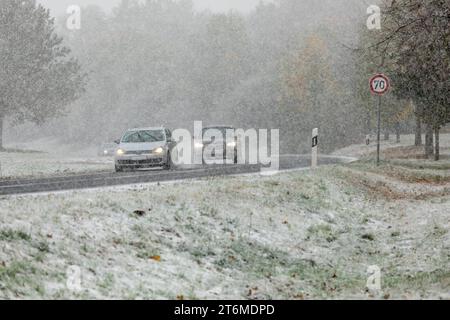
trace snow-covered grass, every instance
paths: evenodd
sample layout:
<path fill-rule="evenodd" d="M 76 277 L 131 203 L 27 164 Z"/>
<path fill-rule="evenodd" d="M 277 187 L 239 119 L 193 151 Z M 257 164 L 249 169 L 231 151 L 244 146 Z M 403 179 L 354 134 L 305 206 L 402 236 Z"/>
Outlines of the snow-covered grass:
<path fill-rule="evenodd" d="M 107 158 L 93 157 L 61 156 L 50 153 L 28 152 L 0 152 L 0 179 L 19 177 L 37 177 L 84 173 L 103 171 L 113 171 L 114 167 L 112 159 Z"/>
<path fill-rule="evenodd" d="M 202 180 L 51 194 L 4 197 L 0 201 L 0 298 L 58 298 L 195 299 L 199 298 L 260 299 L 363 298 L 450 298 L 450 195 L 448 183 L 414 183 L 375 168 L 370 161 L 346 165 L 325 167 L 315 171 L 291 172 L 269 177 L 253 176 L 214 178 Z M 382 293 L 366 293 L 367 267 L 378 265 L 382 271 Z M 72 266 L 80 267 L 82 292 L 68 290 L 66 271 Z M 411 170 L 396 165 L 396 171 Z M 435 170 L 438 175 L 445 171 Z"/>
<path fill-rule="evenodd" d="M 0 152 L 0 179 L 5 179 L 17 177 L 37 177 L 61 175 L 95 172 L 100 171 L 114 171 L 114 166 L 112 158 L 96 157 L 96 150 L 82 148 L 76 149 L 72 146 L 62 146 L 53 141 L 44 140 L 25 144 L 17 144 L 7 145 L 7 151 Z"/>
<path fill-rule="evenodd" d="M 338 150 L 333 153 L 334 155 L 347 156 L 351 156 L 361 158 L 371 156 L 376 152 L 376 137 L 372 136 L 370 145 L 363 144 L 359 144 L 349 146 L 345 148 Z M 389 140 L 386 141 L 382 139 L 381 144 L 381 150 L 385 152 L 381 155 L 384 157 L 389 154 L 389 149 L 393 149 L 397 148 L 414 146 L 415 139 L 415 135 L 402 135 L 401 138 L 400 143 L 396 143 L 396 136 L 391 135 Z M 450 134 L 446 133 L 447 134 L 441 134 L 440 139 L 441 153 L 444 155 L 450 155 Z M 420 147 L 416 150 L 421 153 L 423 148 Z M 422 139 L 424 140 L 424 136 Z"/>

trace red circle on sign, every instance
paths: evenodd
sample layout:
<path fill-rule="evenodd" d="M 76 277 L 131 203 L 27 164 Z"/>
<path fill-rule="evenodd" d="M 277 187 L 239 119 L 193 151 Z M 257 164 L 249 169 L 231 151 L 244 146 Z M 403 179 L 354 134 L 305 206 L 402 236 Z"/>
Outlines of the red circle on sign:
<path fill-rule="evenodd" d="M 378 74 L 376 75 L 370 79 L 370 89 L 373 94 L 378 95 L 384 95 L 390 88 L 390 81 L 388 77 L 383 74 Z"/>

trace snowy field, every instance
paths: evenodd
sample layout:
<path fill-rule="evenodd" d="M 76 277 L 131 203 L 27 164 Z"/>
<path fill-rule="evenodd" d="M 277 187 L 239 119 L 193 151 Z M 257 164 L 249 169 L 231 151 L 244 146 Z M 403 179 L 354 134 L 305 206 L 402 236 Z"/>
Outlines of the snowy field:
<path fill-rule="evenodd" d="M 376 136 L 371 136 L 371 143 L 367 146 L 366 144 L 352 145 L 346 148 L 341 149 L 333 153 L 334 155 L 345 156 L 351 156 L 360 158 L 369 156 L 373 156 L 376 151 Z M 401 142 L 397 144 L 395 135 L 391 135 L 388 141 L 383 140 L 383 136 L 381 143 L 381 150 L 384 151 L 388 150 L 392 148 L 407 147 L 414 146 L 415 139 L 415 135 L 401 135 Z M 441 150 L 442 155 L 450 155 L 450 134 L 441 134 L 440 140 Z M 423 147 L 419 147 L 416 152 L 422 152 Z M 425 135 L 422 138 L 423 143 L 425 140 Z M 383 153 L 382 156 L 386 156 Z"/>
<path fill-rule="evenodd" d="M 49 194 L 3 197 L 0 203 L 0 298 L 50 298 L 203 299 L 285 299 L 342 298 L 385 299 L 450 298 L 450 181 L 446 178 L 436 181 L 431 178 L 443 174 L 445 170 L 430 169 L 431 180 L 412 182 L 404 178 L 424 170 L 396 165 L 386 165 L 377 170 L 370 161 L 346 165 L 323 167 L 317 171 L 292 172 L 270 177 L 252 176 L 216 178 L 193 181 Z M 366 291 L 367 269 L 374 265 L 381 267 L 382 292 Z M 67 272 L 75 267 L 82 272 L 79 290 L 67 285 Z"/>
<path fill-rule="evenodd" d="M 95 149 L 75 148 L 72 146 L 63 146 L 53 141 L 41 140 L 30 143 L 16 144 L 11 144 L 6 146 L 8 152 L 0 152 L 0 179 L 5 179 L 17 177 L 32 177 L 57 176 L 70 174 L 87 173 L 95 171 L 114 171 L 114 166 L 112 158 L 102 157 L 98 157 Z"/>

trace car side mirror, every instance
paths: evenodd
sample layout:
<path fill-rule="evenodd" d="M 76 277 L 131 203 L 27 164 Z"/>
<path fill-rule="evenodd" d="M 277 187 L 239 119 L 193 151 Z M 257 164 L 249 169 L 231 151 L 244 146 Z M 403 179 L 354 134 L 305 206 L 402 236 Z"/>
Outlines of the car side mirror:
<path fill-rule="evenodd" d="M 120 140 L 116 140 L 113 142 L 119 145 L 120 144 Z"/>

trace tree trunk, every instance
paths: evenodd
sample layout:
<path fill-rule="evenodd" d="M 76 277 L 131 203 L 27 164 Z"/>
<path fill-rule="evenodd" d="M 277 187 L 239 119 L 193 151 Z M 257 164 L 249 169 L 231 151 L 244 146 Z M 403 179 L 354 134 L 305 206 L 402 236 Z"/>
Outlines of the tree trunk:
<path fill-rule="evenodd" d="M 368 135 L 372 133 L 371 126 L 371 112 L 367 112 L 366 121 L 366 135 Z"/>
<path fill-rule="evenodd" d="M 435 161 L 439 161 L 440 159 L 440 129 L 441 128 L 437 127 L 435 129 Z"/>
<path fill-rule="evenodd" d="M 395 125 L 396 139 L 396 143 L 400 143 L 401 142 L 400 129 L 400 123 L 397 122 Z"/>
<path fill-rule="evenodd" d="M 416 115 L 416 120 L 415 137 L 415 146 L 421 146 L 423 145 L 422 138 L 422 127 L 420 118 Z"/>
<path fill-rule="evenodd" d="M 3 149 L 3 133 L 4 119 L 3 115 L 0 115 L 0 151 L 4 150 Z"/>
<path fill-rule="evenodd" d="M 431 125 L 427 124 L 426 127 L 425 146 L 425 154 L 427 158 L 431 158 L 432 157 L 434 153 L 433 146 L 433 129 Z"/>

